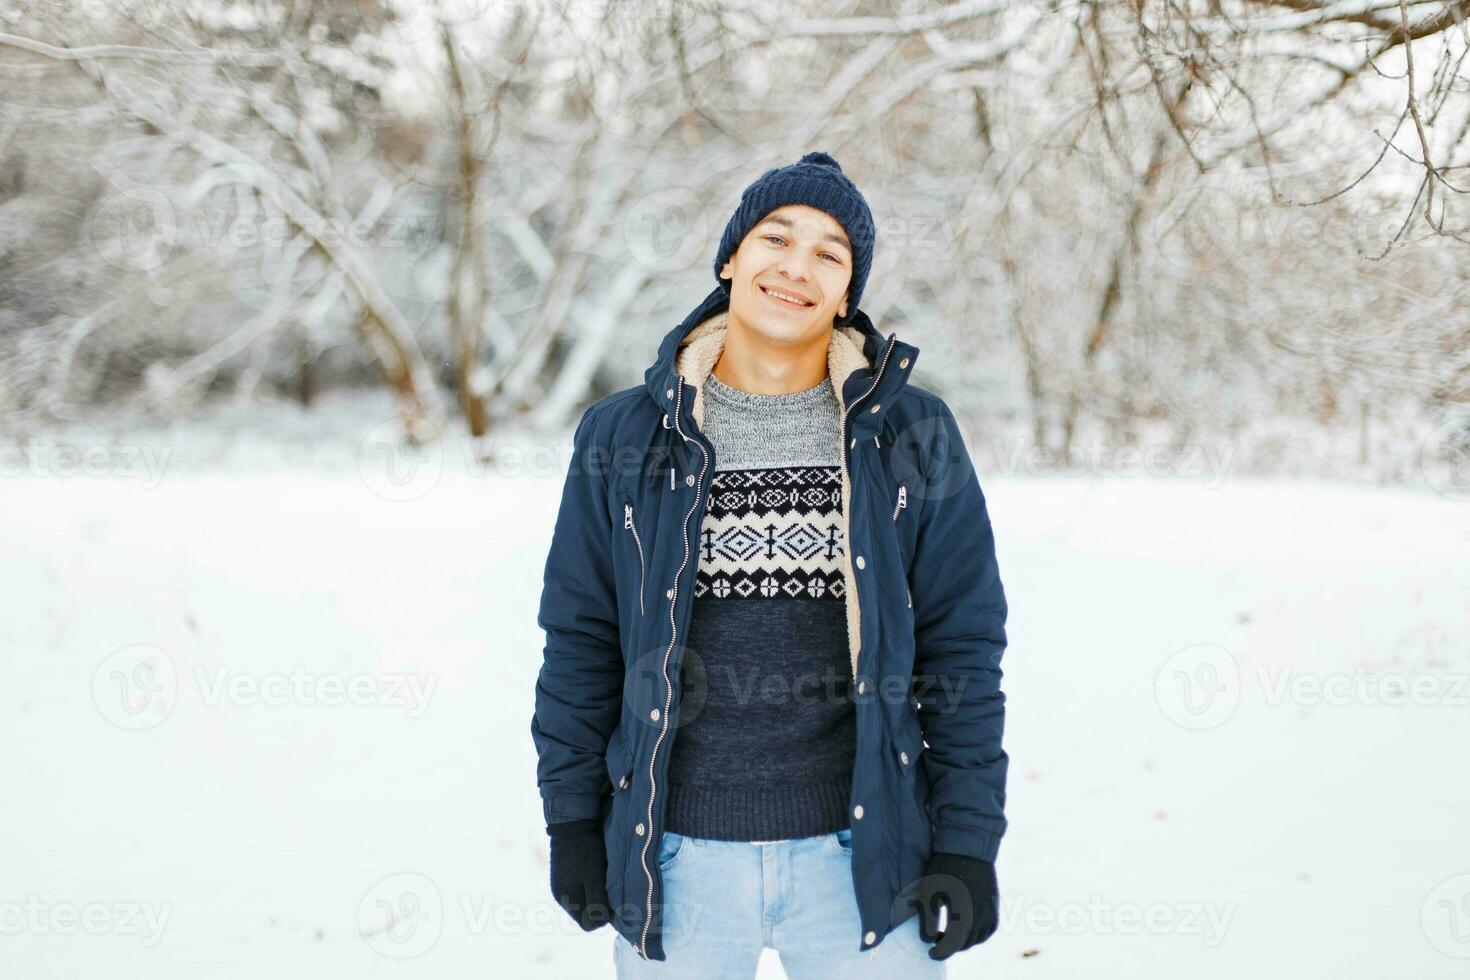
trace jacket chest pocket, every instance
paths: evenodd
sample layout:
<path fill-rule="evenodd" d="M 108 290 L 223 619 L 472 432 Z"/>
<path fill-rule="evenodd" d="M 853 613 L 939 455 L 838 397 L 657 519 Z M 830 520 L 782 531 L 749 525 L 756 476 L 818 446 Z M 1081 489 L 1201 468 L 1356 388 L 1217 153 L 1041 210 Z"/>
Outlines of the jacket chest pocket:
<path fill-rule="evenodd" d="M 632 496 L 624 491 L 621 496 L 623 516 L 623 533 L 631 538 L 631 545 L 637 561 L 637 579 L 639 616 L 646 614 L 646 602 L 645 598 L 648 567 L 648 556 L 646 551 L 644 538 L 639 527 L 637 507 Z"/>
<path fill-rule="evenodd" d="M 894 496 L 892 518 L 899 541 L 900 552 L 904 559 L 905 579 L 907 579 L 906 571 L 909 557 L 912 552 L 912 547 L 904 542 L 912 540 L 912 534 L 909 529 L 906 514 L 908 507 L 908 480 L 902 479 L 898 481 Z M 907 608 L 912 608 L 912 597 L 906 580 L 905 583 Z"/>

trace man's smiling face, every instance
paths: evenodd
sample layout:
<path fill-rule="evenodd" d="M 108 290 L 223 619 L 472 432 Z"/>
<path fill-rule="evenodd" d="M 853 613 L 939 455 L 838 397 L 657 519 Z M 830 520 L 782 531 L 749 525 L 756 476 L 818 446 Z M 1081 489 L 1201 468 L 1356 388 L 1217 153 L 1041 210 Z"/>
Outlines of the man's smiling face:
<path fill-rule="evenodd" d="M 853 256 L 849 240 L 841 224 L 824 211 L 805 205 L 786 205 L 763 217 L 747 234 L 721 270 L 721 277 L 731 279 L 730 315 L 772 340 L 799 343 L 832 328 L 834 318 L 847 313 L 847 291 L 852 278 Z"/>

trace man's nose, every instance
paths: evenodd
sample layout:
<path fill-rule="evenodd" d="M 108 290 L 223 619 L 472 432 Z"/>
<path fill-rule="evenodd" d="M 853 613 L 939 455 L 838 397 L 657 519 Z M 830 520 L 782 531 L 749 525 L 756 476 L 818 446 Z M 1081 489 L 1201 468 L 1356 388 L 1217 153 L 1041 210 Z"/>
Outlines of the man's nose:
<path fill-rule="evenodd" d="M 786 257 L 779 266 L 781 272 L 796 281 L 805 281 L 808 277 L 808 260 L 799 254 L 793 254 Z"/>

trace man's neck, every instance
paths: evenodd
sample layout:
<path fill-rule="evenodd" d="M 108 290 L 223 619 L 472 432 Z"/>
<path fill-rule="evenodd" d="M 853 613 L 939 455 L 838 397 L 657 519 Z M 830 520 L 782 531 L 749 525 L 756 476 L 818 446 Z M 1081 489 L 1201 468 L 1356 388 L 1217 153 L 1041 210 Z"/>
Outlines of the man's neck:
<path fill-rule="evenodd" d="M 737 389 L 757 394 L 779 395 L 805 391 L 818 385 L 828 375 L 828 351 L 831 340 L 830 329 L 802 346 L 772 346 L 758 334 L 731 321 L 727 326 L 724 349 L 711 373 L 722 383 Z"/>

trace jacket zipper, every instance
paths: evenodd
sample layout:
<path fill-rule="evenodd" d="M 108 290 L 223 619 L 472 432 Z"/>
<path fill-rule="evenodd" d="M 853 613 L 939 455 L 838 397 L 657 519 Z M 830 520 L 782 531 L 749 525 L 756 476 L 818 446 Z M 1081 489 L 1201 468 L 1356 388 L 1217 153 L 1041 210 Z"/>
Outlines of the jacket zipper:
<path fill-rule="evenodd" d="M 896 341 L 896 335 L 890 339 L 872 383 L 867 390 L 849 405 L 844 412 L 841 421 L 839 446 L 845 475 L 848 481 L 850 492 L 848 505 L 844 510 L 843 519 L 844 523 L 845 559 L 851 569 L 852 563 L 851 512 L 855 487 L 851 477 L 846 431 L 849 418 L 854 408 L 877 388 Z M 854 599 L 858 598 L 856 585 L 857 577 L 854 568 L 852 580 L 854 584 Z"/>
<path fill-rule="evenodd" d="M 708 451 L 701 440 L 692 440 L 681 428 L 683 379 L 680 374 L 673 418 L 676 430 L 686 442 L 693 441 L 701 451 L 703 462 L 699 476 L 695 484 L 696 491 L 694 500 L 683 521 L 684 555 L 669 593 L 669 609 L 671 629 L 671 639 L 664 655 L 661 668 L 666 696 L 664 708 L 660 717 L 660 731 L 650 755 L 649 769 L 650 793 L 646 816 L 646 833 L 640 861 L 648 883 L 644 924 L 640 936 L 639 951 L 642 958 L 648 959 L 647 943 L 652 914 L 653 880 L 648 864 L 648 852 L 653 839 L 653 814 L 657 791 L 655 775 L 657 753 L 667 733 L 672 697 L 672 690 L 668 673 L 669 659 L 677 637 L 677 624 L 675 614 L 679 581 L 690 559 L 689 522 L 700 501 L 704 479 L 708 466 Z"/>
<path fill-rule="evenodd" d="M 899 485 L 896 505 L 893 514 L 893 520 L 896 524 L 900 511 L 907 508 L 907 488 L 906 483 L 902 482 Z M 906 581 L 906 602 L 908 608 L 912 608 L 911 595 Z"/>
<path fill-rule="evenodd" d="M 624 507 L 625 513 L 625 520 L 624 527 L 632 532 L 639 555 L 640 565 L 640 590 L 639 594 L 640 610 L 640 615 L 644 615 L 645 567 L 645 563 L 641 540 L 634 522 L 632 503 L 625 501 Z"/>

